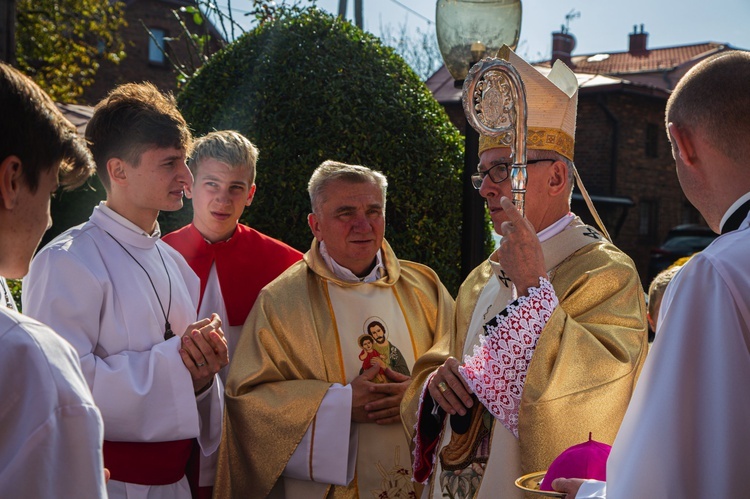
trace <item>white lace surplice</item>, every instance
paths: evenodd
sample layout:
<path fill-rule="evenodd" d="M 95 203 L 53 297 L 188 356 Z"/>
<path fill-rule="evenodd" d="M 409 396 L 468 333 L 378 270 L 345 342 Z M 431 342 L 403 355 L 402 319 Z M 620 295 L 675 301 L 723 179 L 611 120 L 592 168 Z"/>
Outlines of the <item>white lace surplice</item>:
<path fill-rule="evenodd" d="M 474 347 L 473 355 L 464 357 L 464 365 L 459 367 L 460 372 L 480 401 L 494 417 L 518 438 L 518 414 L 527 370 L 540 334 L 559 302 L 550 281 L 541 277 L 539 288 L 531 288 L 529 296 L 520 297 L 517 304 L 510 304 L 506 310 L 507 314 L 498 314 L 484 326 L 486 336 L 480 337 L 480 344 Z"/>

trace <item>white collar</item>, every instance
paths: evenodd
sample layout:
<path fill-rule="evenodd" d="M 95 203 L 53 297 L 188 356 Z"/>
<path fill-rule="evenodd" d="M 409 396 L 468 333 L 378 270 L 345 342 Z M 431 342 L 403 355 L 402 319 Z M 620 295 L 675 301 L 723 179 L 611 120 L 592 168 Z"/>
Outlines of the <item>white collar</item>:
<path fill-rule="evenodd" d="M 141 235 L 149 237 L 160 238 L 160 227 L 157 220 L 154 231 L 150 234 L 128 219 L 113 210 L 106 205 L 102 200 L 97 208 L 103 211 L 106 215 L 125 227 Z"/>
<path fill-rule="evenodd" d="M 575 217 L 575 216 L 571 211 L 552 224 L 536 234 L 541 242 L 544 242 L 549 239 L 562 232 L 570 223 Z"/>
<path fill-rule="evenodd" d="M 741 205 L 750 200 L 750 191 L 736 200 L 729 208 L 725 213 L 721 220 L 719 230 L 720 234 L 725 224 L 727 221 Z"/>
<path fill-rule="evenodd" d="M 571 212 L 568 213 L 555 222 L 536 234 L 541 244 L 562 232 L 569 226 L 571 221 L 575 219 L 575 215 Z M 496 260 L 497 249 L 494 250 L 489 259 L 493 269 L 500 269 L 500 267 Z M 500 241 L 503 239 L 500 236 Z"/>
<path fill-rule="evenodd" d="M 147 233 L 137 225 L 108 207 L 103 201 L 95 207 L 90 220 L 95 224 L 117 239 L 140 248 L 151 248 L 160 238 L 160 229 L 157 221 L 153 234 Z"/>
<path fill-rule="evenodd" d="M 541 231 L 536 234 L 539 239 L 541 243 L 553 237 L 563 231 L 570 223 L 576 216 L 571 212 L 568 213 L 555 222 Z M 499 240 L 502 240 L 502 236 L 500 236 Z"/>
<path fill-rule="evenodd" d="M 385 273 L 385 269 L 382 263 L 382 250 L 378 250 L 376 257 L 376 264 L 370 273 L 366 276 L 362 278 L 355 275 L 351 270 L 340 265 L 332 259 L 328 253 L 324 242 L 322 240 L 319 244 L 320 253 L 330 271 L 337 277 L 343 281 L 348 282 L 361 282 L 368 283 L 376 281 Z"/>

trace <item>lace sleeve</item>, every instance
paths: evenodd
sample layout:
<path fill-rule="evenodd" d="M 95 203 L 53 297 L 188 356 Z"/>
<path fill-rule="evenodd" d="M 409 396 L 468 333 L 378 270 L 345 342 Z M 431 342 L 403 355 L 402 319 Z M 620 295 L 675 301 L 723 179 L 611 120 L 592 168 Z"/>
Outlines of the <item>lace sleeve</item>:
<path fill-rule="evenodd" d="M 473 355 L 464 357 L 464 365 L 459 367 L 459 371 L 482 404 L 510 431 L 518 438 L 518 411 L 527 369 L 540 334 L 559 302 L 550 281 L 546 278 L 540 278 L 540 287 L 531 288 L 528 296 L 521 297 L 516 304 L 508 305 L 507 314 L 498 314 L 484 326 L 486 336 L 480 337 L 480 345 L 475 347 Z"/>

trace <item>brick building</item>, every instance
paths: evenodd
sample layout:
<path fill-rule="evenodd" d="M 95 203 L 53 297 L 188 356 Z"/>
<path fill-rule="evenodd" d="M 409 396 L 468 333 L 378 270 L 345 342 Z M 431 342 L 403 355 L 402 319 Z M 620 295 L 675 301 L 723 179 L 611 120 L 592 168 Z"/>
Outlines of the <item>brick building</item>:
<path fill-rule="evenodd" d="M 700 215 L 685 198 L 679 186 L 664 123 L 665 105 L 671 91 L 681 76 L 700 61 L 719 52 L 732 49 L 728 44 L 711 43 L 652 49 L 647 48 L 647 35 L 642 27 L 630 34 L 630 45 L 628 51 L 572 56 L 575 40 L 568 32 L 553 33 L 553 60 L 534 64 L 541 72 L 548 72 L 554 60 L 561 59 L 576 73 L 580 87 L 576 137 L 575 162 L 586 187 L 616 244 L 635 261 L 644 284 L 648 285 L 648 265 L 651 249 L 660 245 L 670 228 L 680 224 L 702 222 Z M 463 132 L 466 124 L 461 104 L 461 89 L 456 87 L 446 68 L 442 67 L 426 83 L 435 97 L 445 108 L 454 124 Z M 573 198 L 573 210 L 589 223 L 593 223 L 580 194 L 576 191 Z"/>
<path fill-rule="evenodd" d="M 116 64 L 103 60 L 93 85 L 85 89 L 81 102 L 94 105 L 114 87 L 120 83 L 150 81 L 162 90 L 176 92 L 178 85 L 178 74 L 168 59 L 196 67 L 201 65 L 200 58 L 189 45 L 186 35 L 174 13 L 182 7 L 194 7 L 197 3 L 193 0 L 124 0 L 124 13 L 127 25 L 121 29 L 121 35 L 125 43 L 126 57 Z M 209 50 L 211 54 L 224 45 L 224 38 L 210 22 L 205 21 L 200 26 L 194 23 L 191 14 L 180 13 L 180 18 L 192 33 L 210 35 Z M 153 34 L 152 38 L 146 28 Z"/>

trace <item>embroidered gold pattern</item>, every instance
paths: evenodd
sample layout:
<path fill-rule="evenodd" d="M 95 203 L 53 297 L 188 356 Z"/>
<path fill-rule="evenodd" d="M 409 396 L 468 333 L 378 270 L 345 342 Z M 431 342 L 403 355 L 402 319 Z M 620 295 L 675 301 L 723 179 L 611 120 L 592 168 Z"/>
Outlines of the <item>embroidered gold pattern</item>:
<path fill-rule="evenodd" d="M 574 147 L 575 143 L 573 137 L 559 129 L 549 128 L 533 128 L 529 127 L 527 131 L 527 149 L 550 150 L 554 151 L 573 161 Z M 508 147 L 512 135 L 508 132 L 497 137 L 493 137 L 482 135 L 479 138 L 479 154 L 489 149 L 501 147 Z"/>

